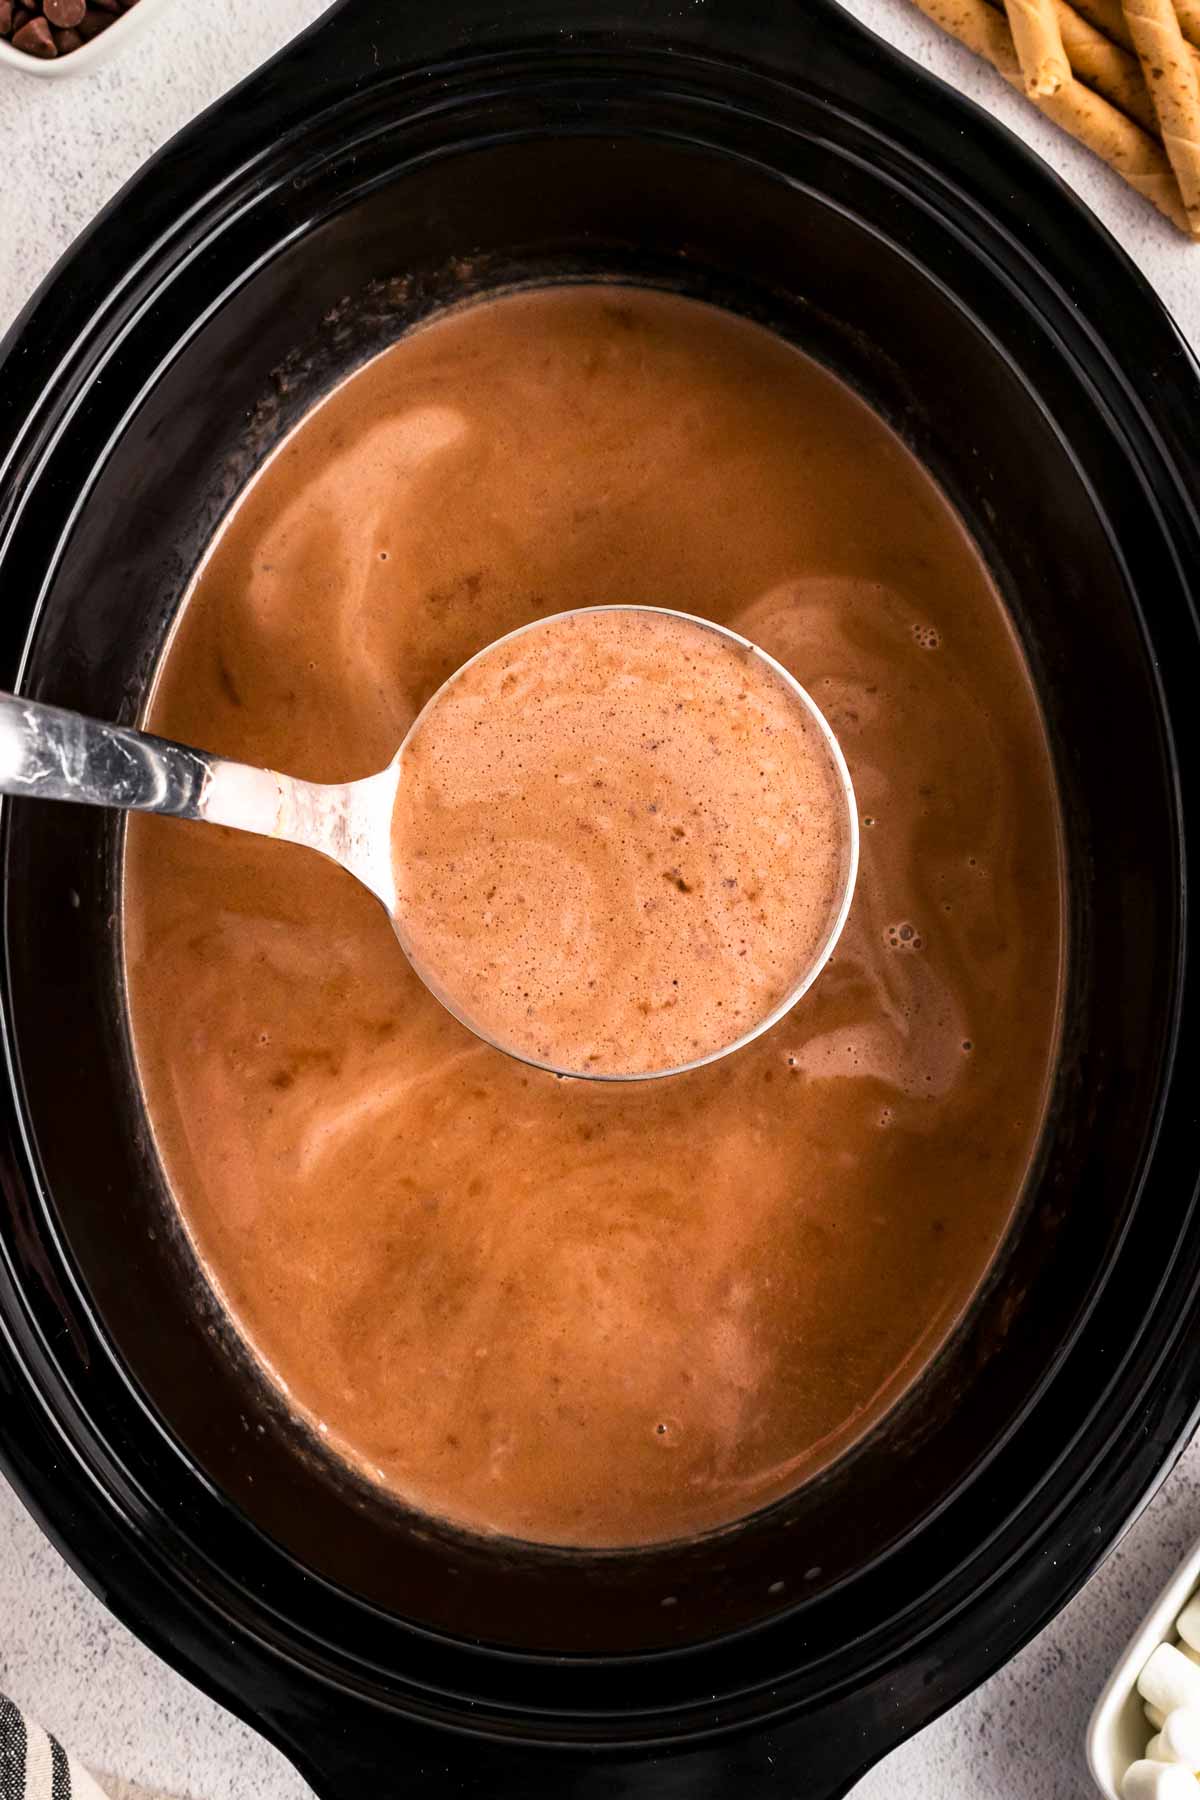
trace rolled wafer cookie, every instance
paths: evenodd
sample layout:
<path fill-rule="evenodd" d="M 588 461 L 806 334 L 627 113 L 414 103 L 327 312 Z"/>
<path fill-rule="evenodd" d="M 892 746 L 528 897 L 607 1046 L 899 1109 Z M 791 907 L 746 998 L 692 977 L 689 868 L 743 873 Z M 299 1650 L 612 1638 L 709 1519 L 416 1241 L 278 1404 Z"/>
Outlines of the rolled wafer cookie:
<path fill-rule="evenodd" d="M 1065 0 L 1055 0 L 1063 43 L 1074 76 L 1153 135 L 1158 131 L 1157 117 L 1138 59 L 1132 50 L 1115 42 Z"/>
<path fill-rule="evenodd" d="M 1060 32 L 1055 0 L 1004 0 L 1005 7 L 1026 92 L 1031 97 L 1055 95 L 1071 78 L 1071 71 Z"/>
<path fill-rule="evenodd" d="M 1176 0 L 1176 10 L 1183 35 L 1193 46 L 1200 46 L 1200 0 Z"/>
<path fill-rule="evenodd" d="M 1185 41 L 1173 0 L 1123 0 L 1125 16 L 1158 118 L 1164 146 L 1177 178 L 1192 234 L 1200 236 L 1200 73 Z"/>
<path fill-rule="evenodd" d="M 1073 77 L 1057 94 L 1034 97 L 1032 103 L 1068 133 L 1089 148 L 1182 231 L 1191 233 L 1175 176 L 1164 150 L 1146 131 Z M 912 0 L 941 29 L 990 62 L 1009 83 L 1024 92 L 1024 83 L 1006 19 L 983 0 Z"/>
<path fill-rule="evenodd" d="M 1132 50 L 1115 41 L 1067 0 L 1054 0 L 1063 43 L 1074 76 L 1153 135 L 1158 135 L 1158 122 L 1138 58 Z M 1004 0 L 988 0 L 994 11 L 1003 10 Z M 1121 0 L 1115 0 L 1119 12 Z"/>
<path fill-rule="evenodd" d="M 1132 52 L 1133 39 L 1124 15 L 1122 0 L 1073 0 L 1074 11 L 1113 40 Z M 1196 56 L 1200 55 L 1200 0 L 1177 0 L 1176 11 L 1184 37 Z"/>

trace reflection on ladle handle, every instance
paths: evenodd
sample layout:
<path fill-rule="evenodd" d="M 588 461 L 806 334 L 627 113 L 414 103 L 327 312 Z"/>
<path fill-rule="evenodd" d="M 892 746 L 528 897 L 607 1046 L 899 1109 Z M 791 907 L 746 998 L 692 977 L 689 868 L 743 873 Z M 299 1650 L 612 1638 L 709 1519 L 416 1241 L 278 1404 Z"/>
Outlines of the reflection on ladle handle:
<path fill-rule="evenodd" d="M 393 769 L 359 782 L 326 787 L 223 758 L 178 743 L 13 695 L 0 694 L 0 794 L 156 813 L 231 827 L 312 847 L 346 867 L 390 907 L 394 904 L 394 880 L 388 848 L 388 827 L 396 777 Z"/>
<path fill-rule="evenodd" d="M 178 743 L 84 717 L 74 712 L 6 694 L 0 696 L 0 793 L 115 808 L 163 813 L 187 819 L 217 822 L 267 834 L 274 833 L 280 810 L 280 779 L 266 771 L 228 762 Z M 236 780 L 225 772 L 237 770 Z"/>

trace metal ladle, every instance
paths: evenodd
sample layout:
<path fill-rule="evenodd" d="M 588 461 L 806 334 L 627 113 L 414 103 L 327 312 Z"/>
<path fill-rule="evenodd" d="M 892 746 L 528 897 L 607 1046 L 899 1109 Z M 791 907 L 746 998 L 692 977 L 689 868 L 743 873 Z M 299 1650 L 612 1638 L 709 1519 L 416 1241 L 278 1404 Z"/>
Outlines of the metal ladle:
<path fill-rule="evenodd" d="M 95 721 L 79 713 L 0 693 L 0 794 L 162 814 L 232 828 L 305 846 L 340 864 L 381 902 L 418 976 L 445 1007 L 480 1038 L 509 1055 L 562 1076 L 613 1081 L 656 1079 L 704 1065 L 748 1044 L 780 1020 L 812 984 L 831 955 L 848 914 L 857 874 L 859 843 L 857 811 L 850 776 L 836 738 L 810 695 L 780 663 L 737 633 L 704 619 L 658 607 L 619 609 L 583 608 L 575 611 L 632 610 L 663 613 L 702 626 L 762 659 L 800 702 L 822 733 L 839 778 L 846 807 L 847 852 L 844 891 L 828 934 L 799 981 L 767 1015 L 735 1039 L 685 1065 L 635 1074 L 557 1068 L 494 1038 L 412 958 L 399 909 L 390 833 L 404 752 L 430 712 L 468 669 L 518 637 L 570 616 L 564 613 L 536 621 L 494 641 L 452 674 L 416 717 L 394 758 L 377 774 L 344 784 L 322 785 L 235 761 L 128 728 Z"/>

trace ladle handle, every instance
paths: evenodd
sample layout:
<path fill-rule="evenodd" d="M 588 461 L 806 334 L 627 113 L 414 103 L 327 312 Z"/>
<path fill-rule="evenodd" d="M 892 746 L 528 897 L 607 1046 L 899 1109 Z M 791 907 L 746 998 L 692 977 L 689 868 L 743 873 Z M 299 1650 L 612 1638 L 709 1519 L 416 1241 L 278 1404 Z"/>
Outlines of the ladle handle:
<path fill-rule="evenodd" d="M 0 694 L 0 793 L 120 809 L 161 813 L 187 819 L 219 823 L 270 836 L 278 833 L 283 796 L 290 779 L 131 729 L 96 721 L 75 712 L 8 694 Z"/>
<path fill-rule="evenodd" d="M 317 784 L 221 757 L 149 734 L 94 720 L 74 712 L 0 692 L 0 793 L 132 811 L 151 812 L 229 827 L 302 845 L 321 853 L 348 869 L 392 912 L 396 904 L 396 885 L 390 850 L 390 822 L 397 778 L 396 765 L 363 780 L 337 785 Z"/>

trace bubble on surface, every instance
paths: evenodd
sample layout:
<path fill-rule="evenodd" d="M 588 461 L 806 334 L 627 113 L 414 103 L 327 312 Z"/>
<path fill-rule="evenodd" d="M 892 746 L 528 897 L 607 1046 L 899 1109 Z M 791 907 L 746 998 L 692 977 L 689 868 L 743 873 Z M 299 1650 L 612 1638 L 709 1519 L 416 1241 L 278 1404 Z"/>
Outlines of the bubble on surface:
<path fill-rule="evenodd" d="M 885 945 L 890 949 L 903 953 L 920 952 L 924 947 L 924 939 L 922 934 L 911 921 L 906 920 L 896 923 L 891 923 L 884 928 L 883 937 Z"/>

